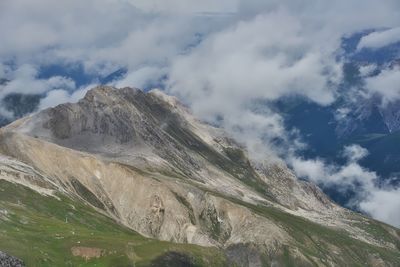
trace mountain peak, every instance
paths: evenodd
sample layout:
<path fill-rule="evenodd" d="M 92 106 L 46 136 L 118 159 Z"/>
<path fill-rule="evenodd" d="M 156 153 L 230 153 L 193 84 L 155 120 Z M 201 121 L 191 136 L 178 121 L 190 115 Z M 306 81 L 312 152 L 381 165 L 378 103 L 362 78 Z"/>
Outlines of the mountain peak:
<path fill-rule="evenodd" d="M 121 97 L 129 95 L 132 95 L 143 92 L 140 89 L 136 88 L 129 87 L 119 88 L 121 89 L 111 86 L 104 85 L 100 85 L 89 90 L 88 91 L 84 98 L 84 100 L 91 101 L 109 101 L 115 98 Z"/>
<path fill-rule="evenodd" d="M 4 179 L 43 193 L 39 188 L 47 188 L 88 205 L 117 222 L 148 237 L 177 242 L 210 246 L 223 250 L 229 259 L 240 265 L 240 259 L 234 256 L 239 252 L 250 256 L 254 264 L 261 264 L 263 258 L 268 258 L 269 262 L 282 261 L 283 255 L 299 260 L 306 266 L 326 262 L 342 265 L 366 261 L 342 256 L 358 247 L 360 243 L 376 257 L 391 261 L 398 255 L 395 251 L 400 241 L 397 230 L 380 224 L 344 209 L 332 202 L 314 185 L 298 180 L 284 164 L 266 164 L 262 162 L 255 162 L 247 156 L 247 152 L 222 130 L 196 120 L 177 99 L 157 90 L 146 93 L 138 89 L 100 86 L 89 91 L 79 103 L 59 105 L 22 119 L 0 130 L 0 153 L 14 160 L 0 161 L 0 176 Z M 362 227 L 366 223 L 374 229 L 383 229 L 379 232 Z M 381 248 L 391 251 L 387 254 L 379 254 Z M 320 259 L 311 255 L 320 255 Z M 320 244 L 327 244 L 325 249 Z"/>

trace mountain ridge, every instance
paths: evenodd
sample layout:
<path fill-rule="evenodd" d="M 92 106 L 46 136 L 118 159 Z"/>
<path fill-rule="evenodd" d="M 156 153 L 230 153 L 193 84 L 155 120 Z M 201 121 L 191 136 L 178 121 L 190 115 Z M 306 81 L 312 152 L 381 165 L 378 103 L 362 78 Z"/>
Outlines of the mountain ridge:
<path fill-rule="evenodd" d="M 344 264 L 348 260 L 354 263 L 365 261 L 361 254 L 372 257 L 367 263 L 372 266 L 380 266 L 372 263 L 376 260 L 393 265 L 400 256 L 398 252 L 400 240 L 398 230 L 351 212 L 338 206 L 327 198 L 320 189 L 310 183 L 299 181 L 283 163 L 258 162 L 248 157 L 247 152 L 220 129 L 202 123 L 194 118 L 178 100 L 159 91 L 145 93 L 138 89 L 101 86 L 91 90 L 76 104 L 63 104 L 17 121 L 0 130 L 0 153 L 5 155 L 1 161 L 4 166 L 11 166 L 5 158 L 15 159 L 38 171 L 37 179 L 16 175 L 7 178 L 2 174 L 1 179 L 22 184 L 39 192 L 43 182 L 55 192 L 59 192 L 85 203 L 119 223 L 148 237 L 181 243 L 190 243 L 222 249 L 230 260 L 241 266 L 261 266 L 267 262 L 285 266 L 282 259 L 289 255 L 287 260 L 295 259 L 307 266 Z M 358 244 L 364 247 L 355 256 L 345 250 Z M 340 241 L 331 239 L 328 233 L 336 233 L 346 244 L 342 249 Z M 244 253 L 252 259 L 246 262 L 235 256 L 236 252 Z M 325 245 L 318 249 L 318 241 Z M 301 224 L 308 229 L 299 229 Z M 382 249 L 391 251 L 383 254 Z"/>

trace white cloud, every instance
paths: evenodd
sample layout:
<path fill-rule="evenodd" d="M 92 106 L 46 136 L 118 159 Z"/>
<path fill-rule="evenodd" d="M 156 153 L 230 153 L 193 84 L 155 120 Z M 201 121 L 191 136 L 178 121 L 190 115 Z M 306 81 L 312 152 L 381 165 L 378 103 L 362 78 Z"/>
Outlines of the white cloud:
<path fill-rule="evenodd" d="M 209 18 L 188 13 L 177 14 L 163 11 L 168 8 L 176 9 L 165 1 L 154 3 L 160 10 L 149 8 L 152 4 L 141 1 L 115 0 L 97 0 L 56 2 L 49 0 L 41 0 L 33 2 L 28 0 L 6 0 L 1 2 L 0 15 L 0 35 L 2 39 L 0 46 L 0 57 L 6 60 L 12 60 L 18 63 L 40 64 L 80 62 L 84 64 L 88 71 L 99 72 L 105 66 L 128 66 L 134 70 L 147 64 L 166 64 L 173 57 L 180 53 L 189 44 L 193 43 L 196 34 L 205 34 L 214 30 L 218 30 L 227 18 Z M 193 6 L 193 10 L 189 9 L 185 12 L 207 11 L 205 4 L 194 4 L 198 1 L 174 1 L 188 7 Z M 218 9 L 223 10 L 228 1 L 223 6 L 221 0 Z"/>
<path fill-rule="evenodd" d="M 322 160 L 314 159 L 305 160 L 298 158 L 293 158 L 290 162 L 295 172 L 298 177 L 304 177 L 316 183 L 318 183 L 325 180 L 328 175 L 331 171 L 329 169 Z"/>
<path fill-rule="evenodd" d="M 375 64 L 366 64 L 368 65 L 363 65 L 359 67 L 359 70 L 361 77 L 367 77 L 371 75 L 375 70 L 376 72 L 376 70 L 378 66 Z"/>
<path fill-rule="evenodd" d="M 0 93 L 0 99 L 11 93 L 36 94 L 41 94 L 51 90 L 63 88 L 64 89 L 75 90 L 75 82 L 69 78 L 58 76 L 54 76 L 48 79 L 38 79 L 37 76 L 38 73 L 36 68 L 31 65 L 22 65 L 17 69 L 9 74 L 10 81 L 1 88 Z"/>
<path fill-rule="evenodd" d="M 397 42 L 400 42 L 400 27 L 396 28 L 394 28 L 382 31 L 373 32 L 361 38 L 356 50 L 360 50 L 364 48 L 375 49 L 381 48 Z"/>
<path fill-rule="evenodd" d="M 400 227 L 400 188 L 397 189 L 389 188 L 387 189 L 378 189 L 371 192 L 367 198 L 360 203 L 360 208 L 364 211 L 370 214 L 375 218 L 382 221 L 386 222 L 395 226 Z"/>
<path fill-rule="evenodd" d="M 365 86 L 367 90 L 370 94 L 379 94 L 383 99 L 383 106 L 390 102 L 394 102 L 400 99 L 400 68 L 396 67 L 391 69 L 384 69 L 381 73 L 376 76 L 369 77 L 365 79 Z"/>
<path fill-rule="evenodd" d="M 296 174 L 300 177 L 304 177 L 318 184 L 325 186 L 331 186 L 336 185 L 344 189 L 350 189 L 361 184 L 363 186 L 363 190 L 373 188 L 373 181 L 377 178 L 376 174 L 365 169 L 355 162 L 350 162 L 344 166 L 339 166 L 328 164 L 321 159 L 305 160 L 298 158 L 292 158 L 290 162 Z"/>
<path fill-rule="evenodd" d="M 114 85 L 118 88 L 128 87 L 145 88 L 150 84 L 163 78 L 167 73 L 165 68 L 151 67 L 144 67 L 134 71 L 133 71 L 127 74 L 123 79 L 116 81 Z"/>
<path fill-rule="evenodd" d="M 328 104 L 334 100 L 333 89 L 329 85 L 329 81 L 337 81 L 339 75 L 340 65 L 334 58 L 333 54 L 335 49 L 326 51 L 324 47 L 320 47 L 314 43 L 314 38 L 302 29 L 300 22 L 285 12 L 279 12 L 266 15 L 261 15 L 251 20 L 239 23 L 233 27 L 213 35 L 191 53 L 178 58 L 172 66 L 170 76 L 170 91 L 193 103 L 196 109 L 197 102 L 219 97 L 226 100 L 243 101 L 260 98 L 269 99 L 276 99 L 284 95 L 293 93 L 303 95 L 321 104 Z M 278 32 L 275 25 L 280 25 Z M 220 108 L 224 108 L 223 104 Z"/>
<path fill-rule="evenodd" d="M 41 100 L 41 104 L 39 106 L 39 110 L 47 107 L 56 105 L 64 101 L 66 102 L 71 99 L 72 96 L 80 96 L 79 91 L 76 91 L 75 82 L 70 78 L 58 76 L 54 76 L 47 79 L 43 79 L 37 78 L 38 72 L 34 66 L 30 65 L 21 65 L 19 68 L 13 71 L 8 68 L 6 77 L 11 80 L 0 87 L 0 101 L 8 95 L 13 93 L 30 94 L 39 94 L 37 95 L 48 94 L 45 98 Z M 13 113 L 1 107 L 0 110 L 0 115 L 9 119 L 14 117 Z"/>
<path fill-rule="evenodd" d="M 347 146 L 344 149 L 343 154 L 348 160 L 352 162 L 356 162 L 362 159 L 368 155 L 368 150 L 358 145 L 353 145 L 355 144 Z"/>
<path fill-rule="evenodd" d="M 86 92 L 95 86 L 94 83 L 93 85 L 89 85 L 81 88 L 73 92 L 68 91 L 60 89 L 56 89 L 48 92 L 44 98 L 41 101 L 38 109 L 41 110 L 52 107 L 54 107 L 60 104 L 65 103 L 73 103 L 77 102 L 85 96 Z"/>
<path fill-rule="evenodd" d="M 41 110 L 49 107 L 53 107 L 59 104 L 69 102 L 70 95 L 69 95 L 67 91 L 59 89 L 55 89 L 47 93 L 46 97 L 45 98 L 41 100 L 40 107 L 39 109 Z"/>
<path fill-rule="evenodd" d="M 358 145 L 352 145 L 344 148 L 343 155 L 348 161 L 345 165 L 340 166 L 329 164 L 320 159 L 308 160 L 295 157 L 290 158 L 290 162 L 296 174 L 300 177 L 304 177 L 322 186 L 333 186 L 339 190 L 353 189 L 356 193 L 354 199 L 350 200 L 348 204 L 359 208 L 363 211 L 371 215 L 372 217 L 398 227 L 400 226 L 400 188 L 394 188 L 388 185 L 379 185 L 376 183 L 382 179 L 374 172 L 368 170 L 359 165 L 358 161 L 367 156 L 368 151 Z"/>

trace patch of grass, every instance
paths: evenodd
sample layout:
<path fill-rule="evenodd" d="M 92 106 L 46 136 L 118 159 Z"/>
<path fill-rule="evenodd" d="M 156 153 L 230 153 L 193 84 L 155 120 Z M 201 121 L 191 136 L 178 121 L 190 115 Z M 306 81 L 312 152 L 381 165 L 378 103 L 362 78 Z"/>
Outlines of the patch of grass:
<path fill-rule="evenodd" d="M 0 250 L 24 260 L 27 266 L 49 267 L 58 266 L 119 266 L 123 267 L 132 266 L 151 266 L 153 261 L 166 253 L 175 252 L 183 254 L 192 259 L 199 266 L 225 266 L 225 256 L 215 248 L 205 248 L 198 246 L 186 244 L 175 244 L 146 238 L 135 232 L 117 223 L 88 206 L 61 195 L 57 196 L 59 199 L 49 196 L 40 195 L 36 192 L 25 187 L 0 180 L 0 233 Z M 103 257 L 86 260 L 78 256 L 72 256 L 71 247 L 84 247 L 99 248 L 106 251 Z"/>
<path fill-rule="evenodd" d="M 289 249 L 287 246 L 284 246 L 283 249 L 283 256 L 284 266 L 291 267 L 295 267 L 295 264 L 292 257 L 291 257 Z"/>

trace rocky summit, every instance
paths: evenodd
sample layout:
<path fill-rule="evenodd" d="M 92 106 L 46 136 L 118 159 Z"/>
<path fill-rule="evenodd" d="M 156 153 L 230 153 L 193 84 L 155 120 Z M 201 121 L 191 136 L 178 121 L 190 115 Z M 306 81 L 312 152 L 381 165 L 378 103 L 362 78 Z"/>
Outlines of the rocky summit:
<path fill-rule="evenodd" d="M 157 89 L 146 93 L 138 89 L 100 86 L 90 90 L 77 104 L 63 104 L 18 120 L 0 130 L 0 249 L 23 260 L 27 266 L 137 266 L 400 266 L 400 230 L 343 208 L 333 203 L 316 185 L 297 179 L 284 162 L 251 158 L 244 147 L 222 130 L 199 121 L 176 99 Z"/>

